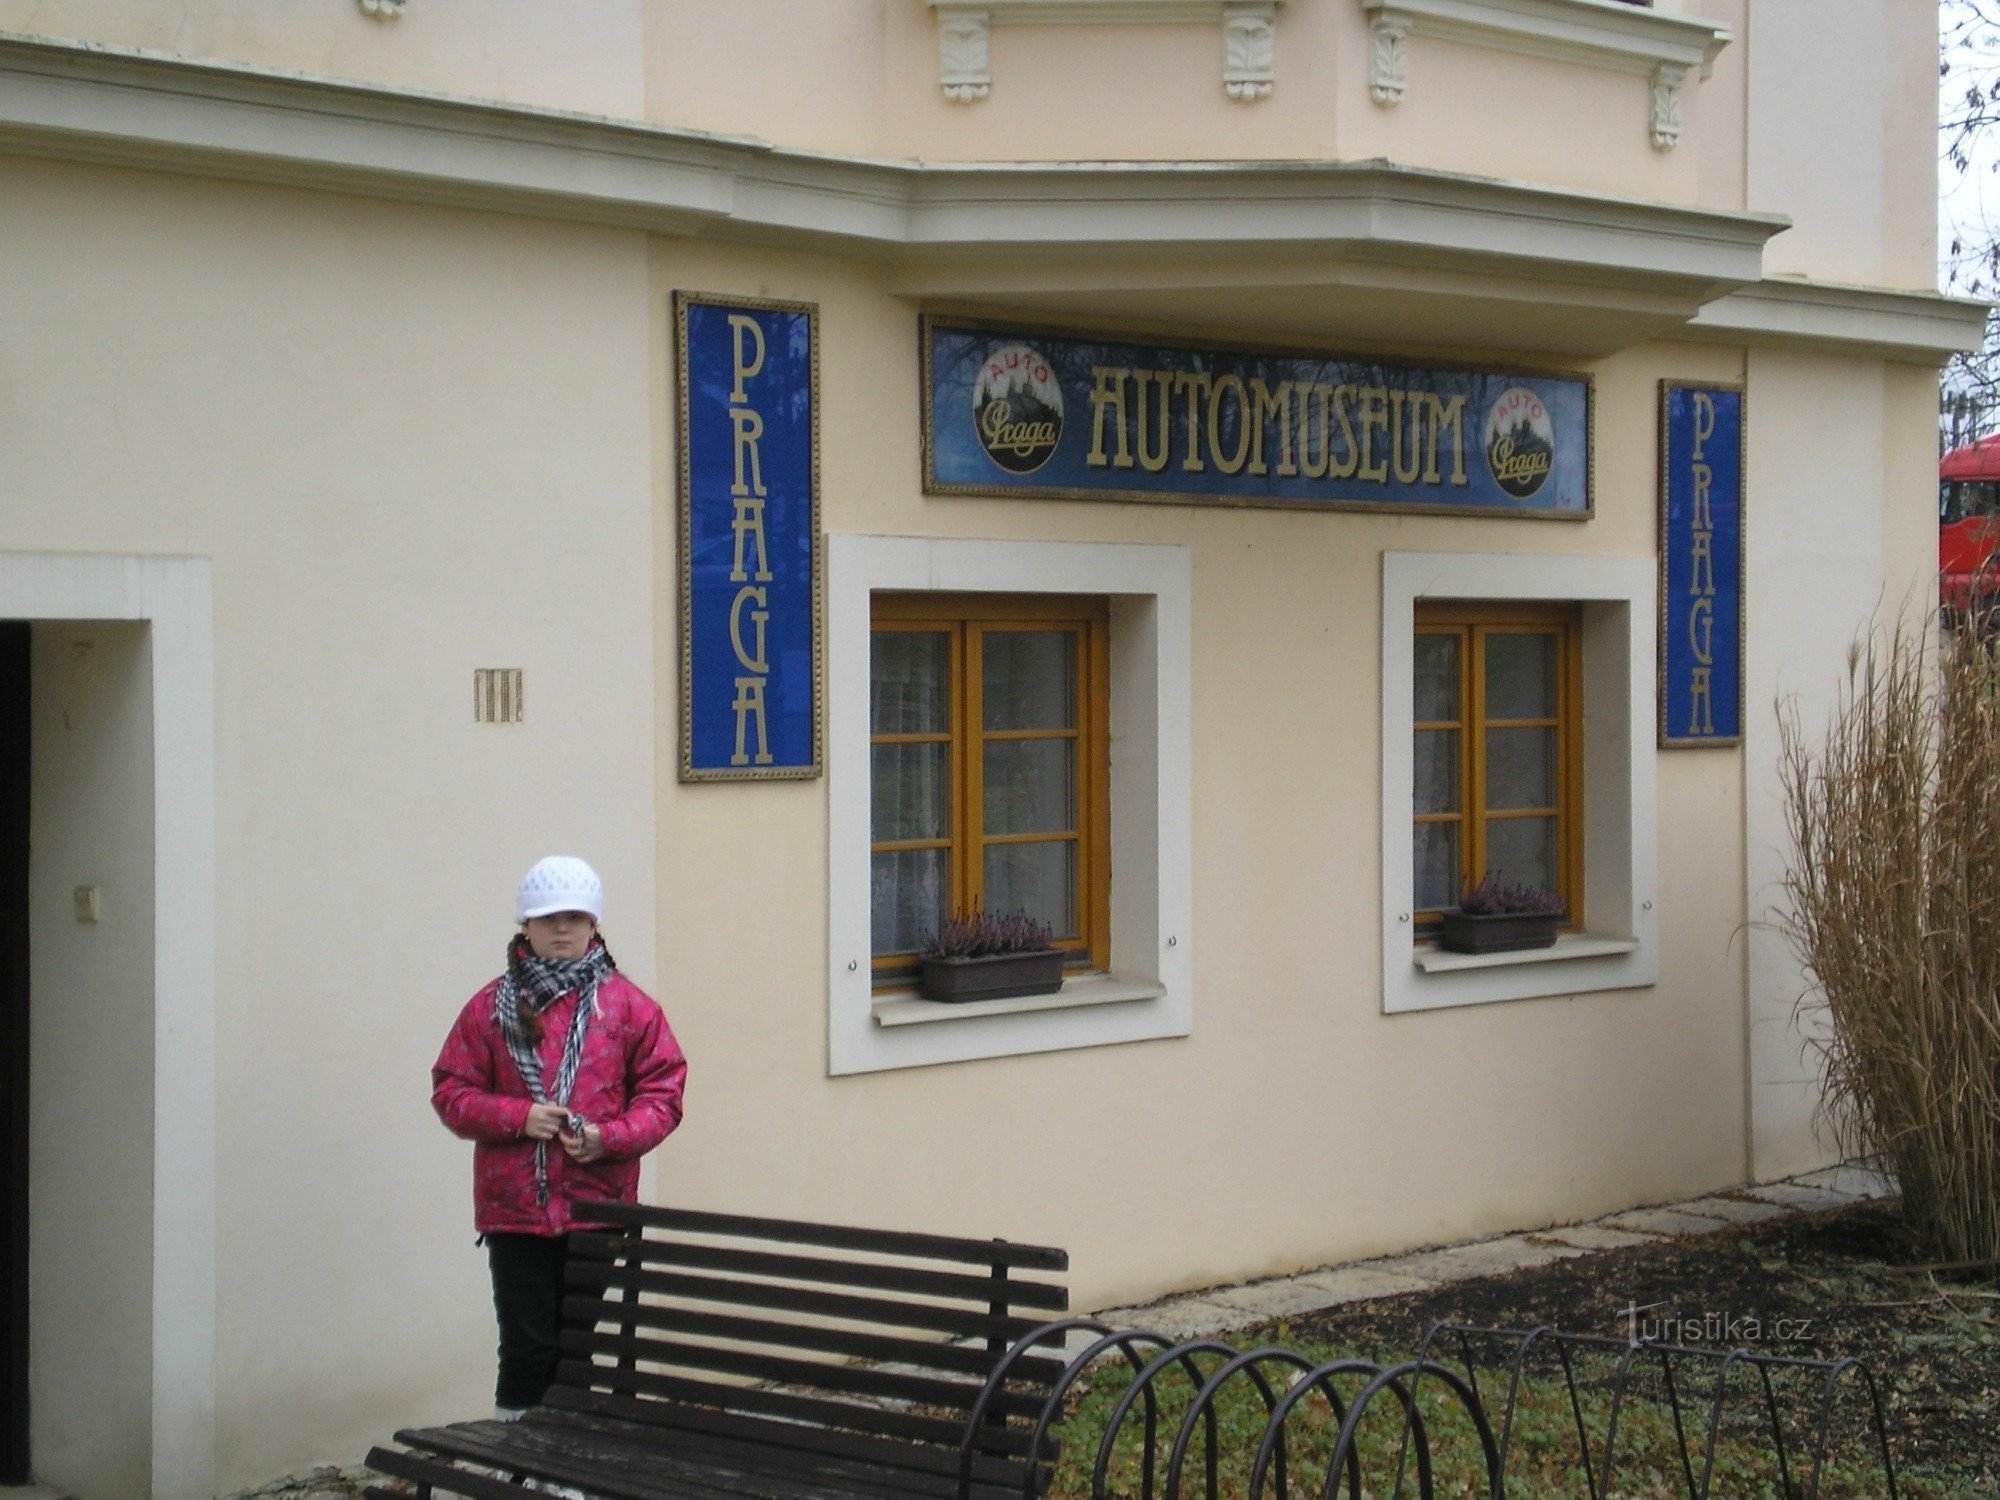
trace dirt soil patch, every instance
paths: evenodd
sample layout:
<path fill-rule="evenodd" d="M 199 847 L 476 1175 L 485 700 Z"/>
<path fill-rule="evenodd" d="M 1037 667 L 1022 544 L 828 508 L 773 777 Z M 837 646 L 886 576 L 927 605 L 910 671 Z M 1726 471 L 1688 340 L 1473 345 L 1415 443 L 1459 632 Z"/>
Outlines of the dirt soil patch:
<path fill-rule="evenodd" d="M 1888 1433 L 1899 1472 L 2000 1495 L 2000 1284 L 1927 1270 L 1890 1204 L 1878 1202 L 1652 1244 L 1596 1252 L 1534 1268 L 1341 1307 L 1287 1321 L 1284 1333 L 1368 1350 L 1376 1359 L 1406 1358 L 1435 1322 L 1446 1319 L 1477 1326 L 1523 1328 L 1546 1324 L 1565 1330 L 1628 1337 L 1633 1326 L 1666 1342 L 1751 1347 L 1761 1352 L 1818 1359 L 1858 1358 L 1884 1389 Z"/>

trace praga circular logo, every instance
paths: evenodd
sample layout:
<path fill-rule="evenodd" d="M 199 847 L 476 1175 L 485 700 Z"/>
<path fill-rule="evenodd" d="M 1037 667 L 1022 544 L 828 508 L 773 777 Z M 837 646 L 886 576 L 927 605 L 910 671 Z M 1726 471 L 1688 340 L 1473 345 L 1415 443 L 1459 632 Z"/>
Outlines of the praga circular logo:
<path fill-rule="evenodd" d="M 1544 402 L 1531 390 L 1516 385 L 1503 391 L 1491 406 L 1484 425 L 1483 447 L 1495 481 L 1508 496 L 1521 501 L 1530 498 L 1543 486 L 1552 471 L 1555 448 L 1554 425 Z"/>
<path fill-rule="evenodd" d="M 986 454 L 1000 467 L 1012 473 L 1027 474 L 1041 467 L 1055 451 L 1063 427 L 1063 400 L 1060 385 L 1049 362 L 1036 350 L 1020 343 L 997 347 L 985 359 L 972 391 L 974 422 Z"/>

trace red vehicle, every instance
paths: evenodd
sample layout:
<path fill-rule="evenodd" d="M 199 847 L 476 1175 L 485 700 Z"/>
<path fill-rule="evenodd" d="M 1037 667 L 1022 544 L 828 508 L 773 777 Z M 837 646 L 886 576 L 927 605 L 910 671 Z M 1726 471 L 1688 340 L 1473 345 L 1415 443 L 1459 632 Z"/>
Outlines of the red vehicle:
<path fill-rule="evenodd" d="M 1940 462 L 1939 531 L 1939 583 L 1941 607 L 1949 621 L 1988 617 L 2000 603 L 2000 433 L 1948 453 Z"/>

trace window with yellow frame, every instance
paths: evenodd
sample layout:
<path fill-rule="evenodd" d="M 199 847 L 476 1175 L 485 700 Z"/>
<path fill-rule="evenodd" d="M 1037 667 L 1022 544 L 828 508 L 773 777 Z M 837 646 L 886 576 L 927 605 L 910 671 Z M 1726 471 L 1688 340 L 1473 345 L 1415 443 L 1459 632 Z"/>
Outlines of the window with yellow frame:
<path fill-rule="evenodd" d="M 1107 693 L 1109 610 L 1104 599 L 1018 595 L 877 594 L 872 601 L 870 681 L 872 950 L 877 984 L 898 982 L 911 974 L 917 945 L 951 913 L 978 906 L 997 913 L 1023 909 L 1050 926 L 1077 966 L 1108 968 L 1109 864 Z"/>
<path fill-rule="evenodd" d="M 1413 899 L 1420 938 L 1469 886 L 1489 872 L 1505 883 L 1548 887 L 1562 896 L 1571 928 L 1579 925 L 1583 907 L 1580 617 L 1573 606 L 1457 601 L 1418 604 L 1414 658 Z"/>

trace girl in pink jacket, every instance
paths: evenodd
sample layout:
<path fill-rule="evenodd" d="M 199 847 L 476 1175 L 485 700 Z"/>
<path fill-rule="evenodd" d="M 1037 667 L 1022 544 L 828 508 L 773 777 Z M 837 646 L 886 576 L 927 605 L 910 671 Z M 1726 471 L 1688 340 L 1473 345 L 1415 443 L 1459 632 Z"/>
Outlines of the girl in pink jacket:
<path fill-rule="evenodd" d="M 636 1201 L 639 1159 L 667 1136 L 681 1120 L 686 1061 L 657 1003 L 619 973 L 597 930 L 603 903 L 601 880 L 583 860 L 558 856 L 539 861 L 521 882 L 515 914 L 523 929 L 509 943 L 505 972 L 474 995 L 460 1013 L 432 1070 L 434 1108 L 453 1133 L 473 1141 L 475 1222 L 488 1251 L 499 1331 L 498 1415 L 509 1419 L 538 1402 L 555 1377 L 568 1232 L 591 1224 L 586 1200 Z"/>

